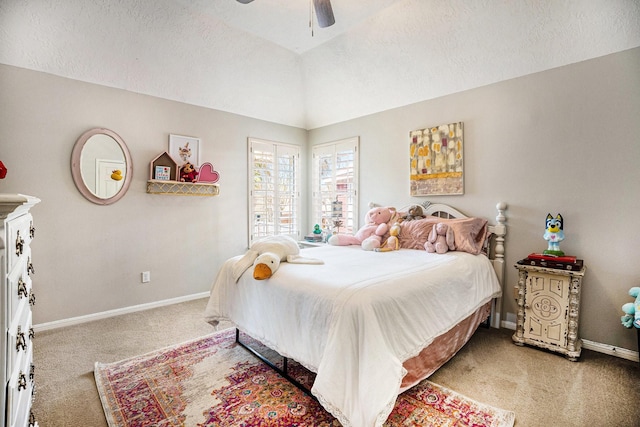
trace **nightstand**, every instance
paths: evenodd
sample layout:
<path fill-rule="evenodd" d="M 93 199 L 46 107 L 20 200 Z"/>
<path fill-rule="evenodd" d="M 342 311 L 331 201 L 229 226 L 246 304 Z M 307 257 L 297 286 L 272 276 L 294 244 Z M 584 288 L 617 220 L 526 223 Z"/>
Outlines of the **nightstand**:
<path fill-rule="evenodd" d="M 578 336 L 581 283 L 586 270 L 584 266 L 579 270 L 564 270 L 517 263 L 515 267 L 519 273 L 518 284 L 514 287 L 515 296 L 518 306 L 516 330 L 512 337 L 515 344 L 520 345 L 528 344 L 563 354 L 571 361 L 577 361 L 581 353 L 582 340 Z"/>

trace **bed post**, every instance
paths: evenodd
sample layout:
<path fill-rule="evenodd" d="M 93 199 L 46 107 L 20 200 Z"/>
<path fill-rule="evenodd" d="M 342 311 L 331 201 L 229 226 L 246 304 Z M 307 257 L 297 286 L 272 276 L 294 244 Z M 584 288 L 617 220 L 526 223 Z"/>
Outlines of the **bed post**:
<path fill-rule="evenodd" d="M 498 213 L 496 217 L 496 225 L 492 227 L 495 238 L 494 256 L 492 261 L 494 270 L 503 290 L 503 294 L 504 296 L 505 284 L 505 246 L 504 246 L 506 231 L 506 218 L 503 212 L 507 209 L 507 204 L 503 202 L 499 202 L 496 206 Z M 497 298 L 494 302 L 491 311 L 491 326 L 495 328 L 500 328 L 500 312 L 497 310 L 502 307 L 502 298 Z"/>

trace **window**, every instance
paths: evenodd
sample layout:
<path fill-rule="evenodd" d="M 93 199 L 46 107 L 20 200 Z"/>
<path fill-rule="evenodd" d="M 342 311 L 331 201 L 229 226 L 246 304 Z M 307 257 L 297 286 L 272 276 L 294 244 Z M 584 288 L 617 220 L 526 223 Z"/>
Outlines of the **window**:
<path fill-rule="evenodd" d="M 315 146 L 312 150 L 313 170 L 312 183 L 313 187 L 312 216 L 313 224 L 320 224 L 321 228 L 333 232 L 354 233 L 357 228 L 358 205 L 357 201 L 358 183 L 358 152 L 359 138 L 355 137 L 339 141 Z"/>
<path fill-rule="evenodd" d="M 298 146 L 249 138 L 249 194 L 250 198 L 249 209 L 249 245 L 260 238 L 276 235 L 288 235 L 297 240 L 300 239 L 300 218 L 301 214 L 300 195 L 300 150 Z"/>

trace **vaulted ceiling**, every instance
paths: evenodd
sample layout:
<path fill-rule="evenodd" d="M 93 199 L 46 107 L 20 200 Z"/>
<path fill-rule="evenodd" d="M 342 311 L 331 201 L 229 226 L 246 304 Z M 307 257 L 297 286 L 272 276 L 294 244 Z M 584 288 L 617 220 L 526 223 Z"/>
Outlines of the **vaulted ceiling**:
<path fill-rule="evenodd" d="M 233 0 L 40 0 L 1 0 L 0 5 L 0 63 L 46 72 L 61 76 L 226 111 L 288 125 L 309 129 L 601 56 L 640 46 L 640 2 L 632 0 L 331 0 L 337 24 L 327 28 L 309 27 L 310 5 L 308 0 L 257 0 L 245 5 Z"/>

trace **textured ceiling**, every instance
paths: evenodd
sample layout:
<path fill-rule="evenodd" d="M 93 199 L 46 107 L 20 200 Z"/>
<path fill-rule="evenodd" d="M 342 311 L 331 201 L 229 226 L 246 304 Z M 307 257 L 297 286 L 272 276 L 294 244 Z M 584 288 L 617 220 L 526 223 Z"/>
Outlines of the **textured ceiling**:
<path fill-rule="evenodd" d="M 299 54 L 316 47 L 358 25 L 385 8 L 400 0 L 332 0 L 332 6 L 336 23 L 328 28 L 318 28 L 317 19 L 313 19 L 313 29 L 310 25 L 311 8 L 312 0 L 257 0 L 245 5 L 233 0 L 181 0 L 185 4 L 191 4 L 202 12 L 213 16 L 231 26 L 242 30 L 284 47 Z"/>
<path fill-rule="evenodd" d="M 640 46 L 640 1 L 629 0 L 332 0 L 336 24 L 326 29 L 315 28 L 313 37 L 309 28 L 309 3 L 305 0 L 256 0 L 247 6 L 231 0 L 0 0 L 0 63 L 20 67 L 285 124 L 310 129 Z"/>

